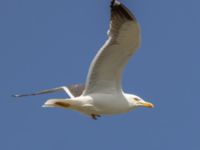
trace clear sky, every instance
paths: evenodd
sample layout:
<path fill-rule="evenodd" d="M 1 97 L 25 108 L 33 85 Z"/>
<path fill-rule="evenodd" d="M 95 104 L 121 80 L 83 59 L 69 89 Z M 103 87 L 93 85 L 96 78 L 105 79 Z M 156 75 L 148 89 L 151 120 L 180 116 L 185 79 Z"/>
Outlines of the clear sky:
<path fill-rule="evenodd" d="M 200 150 L 200 144 L 200 56 L 200 0 L 121 0 L 130 10 L 134 11 L 142 30 L 142 44 L 133 59 L 129 61 L 123 76 L 123 86 L 125 91 L 136 94 L 148 101 L 155 103 L 155 109 L 140 108 L 127 114 L 109 117 L 103 117 L 96 122 L 91 119 L 78 113 L 61 109 L 45 109 L 41 107 L 47 99 L 65 97 L 65 94 L 54 94 L 18 99 L 12 98 L 10 94 L 27 93 L 49 88 L 76 83 L 84 83 L 90 62 L 95 54 L 107 38 L 106 34 L 108 27 L 110 13 L 109 8 L 109 0 L 13 0 L 0 0 L 0 90 L 0 150 L 44 150 L 91 149 L 100 150 L 104 149 L 149 150 Z"/>

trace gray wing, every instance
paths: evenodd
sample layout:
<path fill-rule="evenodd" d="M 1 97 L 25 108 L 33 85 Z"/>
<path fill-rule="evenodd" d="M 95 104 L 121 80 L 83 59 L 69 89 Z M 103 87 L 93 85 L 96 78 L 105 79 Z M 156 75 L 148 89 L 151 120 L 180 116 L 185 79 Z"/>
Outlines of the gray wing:
<path fill-rule="evenodd" d="M 127 63 L 129 59 L 134 53 L 140 44 L 140 29 L 139 25 L 136 20 L 135 16 L 122 4 L 117 1 L 113 0 L 111 3 L 111 13 L 110 28 L 108 32 L 108 39 L 103 46 L 98 52 L 91 64 L 89 70 L 86 83 L 86 88 L 83 95 L 99 92 L 97 93 L 106 93 L 121 92 L 121 74 L 124 67 Z"/>
<path fill-rule="evenodd" d="M 85 88 L 85 86 L 80 84 L 76 84 L 74 85 L 68 86 L 68 88 L 72 95 L 75 97 L 81 96 Z"/>
<path fill-rule="evenodd" d="M 15 97 L 21 97 L 30 96 L 34 96 L 44 94 L 46 94 L 58 92 L 65 92 L 70 96 L 68 97 L 74 98 L 72 97 L 77 97 L 81 95 L 82 95 L 83 92 L 85 88 L 85 86 L 80 84 L 74 84 L 76 85 L 64 86 L 55 88 L 44 90 L 34 93 L 25 94 L 21 94 L 13 95 Z"/>

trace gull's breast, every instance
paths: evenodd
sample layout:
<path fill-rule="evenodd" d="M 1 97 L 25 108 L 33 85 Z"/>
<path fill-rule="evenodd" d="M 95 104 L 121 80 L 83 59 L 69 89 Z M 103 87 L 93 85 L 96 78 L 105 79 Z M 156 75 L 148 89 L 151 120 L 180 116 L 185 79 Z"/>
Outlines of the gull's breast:
<path fill-rule="evenodd" d="M 91 96 L 93 100 L 93 104 L 95 108 L 99 111 L 99 114 L 118 114 L 128 112 L 130 109 L 129 103 L 128 102 L 124 96 L 119 94 L 103 94 L 99 93 L 97 94 L 93 94 L 89 96 Z"/>

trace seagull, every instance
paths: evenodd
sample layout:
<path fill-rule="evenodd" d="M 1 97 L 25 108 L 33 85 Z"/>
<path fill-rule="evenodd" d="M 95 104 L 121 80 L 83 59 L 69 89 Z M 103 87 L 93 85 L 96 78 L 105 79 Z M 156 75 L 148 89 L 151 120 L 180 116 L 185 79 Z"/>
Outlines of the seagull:
<path fill-rule="evenodd" d="M 136 108 L 141 107 L 153 108 L 154 105 L 133 94 L 126 93 L 122 90 L 121 83 L 121 75 L 124 68 L 128 61 L 138 48 L 140 44 L 140 27 L 133 13 L 130 12 L 130 10 L 117 0 L 112 0 L 110 5 L 111 13 L 110 24 L 108 34 L 108 38 L 105 43 L 100 49 L 94 58 L 90 65 L 85 85 L 77 84 L 69 86 L 64 86 L 46 90 L 40 91 L 35 93 L 27 94 L 13 95 L 16 97 L 31 96 L 56 92 L 66 92 L 70 98 L 56 99 L 49 99 L 44 103 L 43 107 L 56 107 L 68 109 L 77 111 L 81 113 L 89 116 L 95 120 L 103 115 L 112 115 L 126 113 Z"/>

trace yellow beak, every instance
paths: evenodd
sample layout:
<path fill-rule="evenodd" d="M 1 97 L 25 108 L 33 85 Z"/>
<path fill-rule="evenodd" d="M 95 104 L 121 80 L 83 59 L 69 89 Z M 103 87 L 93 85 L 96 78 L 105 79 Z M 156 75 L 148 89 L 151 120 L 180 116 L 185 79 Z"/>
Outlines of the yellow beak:
<path fill-rule="evenodd" d="M 142 106 L 149 108 L 154 108 L 154 105 L 153 104 L 148 102 L 144 102 L 143 104 L 142 102 Z"/>

